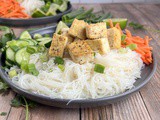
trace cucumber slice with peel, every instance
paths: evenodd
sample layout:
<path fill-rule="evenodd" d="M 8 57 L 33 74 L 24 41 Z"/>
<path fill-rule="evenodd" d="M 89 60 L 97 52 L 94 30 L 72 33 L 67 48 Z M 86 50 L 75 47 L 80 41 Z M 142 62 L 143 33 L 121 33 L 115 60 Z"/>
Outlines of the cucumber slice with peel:
<path fill-rule="evenodd" d="M 21 39 L 32 39 L 32 38 L 28 31 L 25 31 L 21 33 L 20 38 Z"/>
<path fill-rule="evenodd" d="M 26 51 L 26 47 L 24 48 L 23 48 L 18 51 L 17 52 L 15 55 L 15 60 L 20 66 L 22 62 L 22 61 L 26 61 L 29 62 L 30 56 L 31 54 Z"/>

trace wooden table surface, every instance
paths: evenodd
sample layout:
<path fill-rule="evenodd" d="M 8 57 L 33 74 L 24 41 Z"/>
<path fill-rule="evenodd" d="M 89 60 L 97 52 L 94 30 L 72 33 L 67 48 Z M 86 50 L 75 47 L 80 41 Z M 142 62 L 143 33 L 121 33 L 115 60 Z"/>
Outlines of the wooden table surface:
<path fill-rule="evenodd" d="M 77 109 L 64 109 L 46 106 L 44 105 L 40 105 L 30 110 L 30 120 L 81 120 L 79 119 L 86 120 L 142 120 L 160 120 L 160 62 L 159 64 L 160 56 L 160 32 L 155 32 L 152 30 L 139 30 L 133 31 L 135 30 L 129 29 L 134 33 L 143 37 L 143 36 L 148 35 L 154 39 L 151 44 L 154 48 L 155 53 L 158 61 L 158 65 L 157 70 L 153 77 L 147 85 L 140 90 L 140 92 L 135 93 L 126 99 L 117 103 L 105 106 L 93 108 Z M 77 7 L 83 6 L 88 9 L 92 7 L 94 8 L 95 12 L 100 13 L 106 13 L 111 12 L 114 17 L 128 18 L 128 20 L 140 23 L 151 29 L 160 30 L 160 4 L 73 4 L 74 8 L 79 8 Z M 24 107 L 16 108 L 10 106 L 10 101 L 14 98 L 16 94 L 12 91 L 10 91 L 9 95 L 5 96 L 0 95 L 0 112 L 7 112 L 7 116 L 0 116 L 0 120 L 25 120 L 25 111 Z M 25 29 L 30 28 L 28 27 L 24 28 L 14 28 L 17 35 Z M 43 26 L 34 26 L 37 27 L 45 27 Z"/>

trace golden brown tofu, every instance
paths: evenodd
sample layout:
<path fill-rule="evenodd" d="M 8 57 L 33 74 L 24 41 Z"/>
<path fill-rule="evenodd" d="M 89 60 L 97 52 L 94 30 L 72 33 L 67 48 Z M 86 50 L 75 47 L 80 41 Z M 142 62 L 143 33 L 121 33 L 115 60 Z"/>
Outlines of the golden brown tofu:
<path fill-rule="evenodd" d="M 80 38 L 81 39 L 86 39 L 86 27 L 88 24 L 82 20 L 79 20 L 75 19 L 72 24 L 69 30 L 70 31 L 68 31 L 71 36 Z"/>
<path fill-rule="evenodd" d="M 118 28 L 113 27 L 113 28 L 108 29 L 108 39 L 110 47 L 110 48 L 115 49 L 117 49 L 121 47 L 121 34 L 120 30 L 116 29 Z"/>
<path fill-rule="evenodd" d="M 66 46 L 68 39 L 67 37 L 61 35 L 55 34 L 54 34 L 53 38 L 49 51 L 49 55 L 53 57 L 57 56 L 62 57 L 63 57 L 64 50 Z"/>
<path fill-rule="evenodd" d="M 107 37 L 107 32 L 106 23 L 104 22 L 100 22 L 102 23 L 99 23 L 87 25 L 86 30 L 86 35 L 88 39 L 92 39 L 103 38 Z"/>
<path fill-rule="evenodd" d="M 94 54 L 92 50 L 88 44 L 83 40 L 78 40 L 80 41 L 76 41 L 72 43 L 69 45 L 68 46 L 69 53 L 74 62 L 81 64 L 83 64 L 87 62 L 90 62 L 94 60 Z"/>
<path fill-rule="evenodd" d="M 105 54 L 109 52 L 110 51 L 110 47 L 108 41 L 108 39 L 106 38 L 100 38 L 98 39 L 90 40 L 86 40 L 87 44 L 90 46 L 93 51 L 98 52 L 101 54 Z"/>

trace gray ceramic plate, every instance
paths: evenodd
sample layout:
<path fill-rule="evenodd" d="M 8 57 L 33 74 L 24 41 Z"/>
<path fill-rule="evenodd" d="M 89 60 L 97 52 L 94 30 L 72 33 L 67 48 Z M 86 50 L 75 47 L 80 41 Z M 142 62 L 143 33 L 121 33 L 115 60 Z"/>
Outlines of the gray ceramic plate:
<path fill-rule="evenodd" d="M 153 63 L 148 66 L 147 66 L 142 70 L 141 79 L 137 79 L 134 85 L 135 87 L 130 90 L 127 91 L 123 93 L 117 95 L 106 97 L 95 99 L 87 99 L 70 101 L 70 99 L 62 99 L 52 98 L 36 94 L 32 93 L 21 88 L 12 83 L 5 72 L 2 68 L 3 60 L 3 56 L 0 56 L 1 61 L 0 62 L 0 66 L 1 66 L 0 70 L 0 74 L 1 76 L 4 80 L 13 90 L 19 94 L 24 96 L 32 100 L 46 105 L 58 107 L 67 108 L 71 108 L 88 107 L 93 107 L 105 105 L 113 103 L 121 100 L 125 98 L 129 95 L 137 91 L 141 88 L 148 83 L 151 78 L 156 70 L 157 62 L 155 57 L 153 54 Z M 49 34 L 52 36 L 56 28 L 56 26 L 51 26 L 53 27 L 49 27 L 37 30 L 30 32 L 32 36 L 33 35 L 36 33 L 39 33 L 43 35 L 45 34 Z"/>
<path fill-rule="evenodd" d="M 68 13 L 72 11 L 72 6 L 70 2 L 68 4 L 68 9 L 66 11 L 59 13 L 58 14 L 54 16 L 42 17 L 38 18 L 24 19 L 14 19 L 0 18 L 0 25 L 4 25 L 11 26 L 20 27 L 29 26 L 42 25 L 52 23 L 56 23 L 60 20 L 63 15 Z"/>

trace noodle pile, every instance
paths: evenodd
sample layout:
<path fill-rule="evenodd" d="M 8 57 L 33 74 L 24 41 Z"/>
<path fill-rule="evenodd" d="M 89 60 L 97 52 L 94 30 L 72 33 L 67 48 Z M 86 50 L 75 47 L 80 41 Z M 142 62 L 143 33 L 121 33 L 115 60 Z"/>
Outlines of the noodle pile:
<path fill-rule="evenodd" d="M 38 53 L 31 55 L 30 59 L 30 63 L 34 63 L 39 71 L 39 76 L 34 76 L 30 74 L 27 74 L 19 69 L 15 66 L 10 69 L 11 70 L 16 68 L 18 72 L 18 76 L 13 77 L 12 80 L 14 83 L 22 88 L 33 92 L 39 94 L 47 96 L 54 98 L 75 99 L 95 98 L 99 98 L 113 95 L 121 93 L 125 91 L 134 87 L 133 85 L 137 78 L 140 78 L 141 70 L 143 66 L 143 63 L 140 57 L 140 55 L 135 52 L 128 49 L 124 49 L 125 51 L 121 52 L 118 50 L 111 50 L 111 52 L 106 55 L 101 55 L 97 53 L 96 54 L 94 63 L 88 63 L 81 65 L 74 62 L 68 58 L 64 58 L 65 64 L 65 70 L 62 72 L 54 62 L 54 58 L 50 58 L 48 62 L 41 63 L 39 56 L 42 54 Z M 97 63 L 105 66 L 106 68 L 104 74 L 94 72 L 94 67 Z"/>

